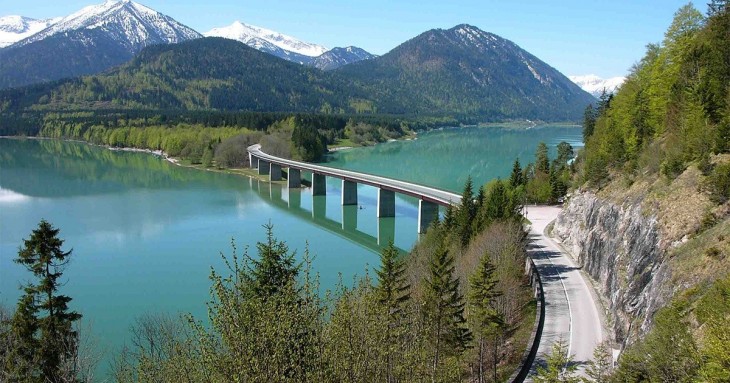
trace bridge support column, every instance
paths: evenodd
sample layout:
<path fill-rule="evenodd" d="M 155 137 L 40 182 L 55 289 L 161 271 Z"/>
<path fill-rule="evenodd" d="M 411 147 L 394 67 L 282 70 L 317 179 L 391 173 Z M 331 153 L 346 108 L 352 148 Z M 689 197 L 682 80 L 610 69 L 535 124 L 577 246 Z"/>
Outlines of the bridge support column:
<path fill-rule="evenodd" d="M 258 169 L 258 165 L 259 159 L 256 157 L 250 154 L 249 153 L 250 167 L 253 169 Z"/>
<path fill-rule="evenodd" d="M 439 209 L 437 204 L 423 200 L 419 200 L 418 225 L 418 233 L 420 234 L 425 233 L 430 224 L 438 218 Z"/>
<path fill-rule="evenodd" d="M 377 194 L 377 218 L 386 217 L 395 217 L 395 192 L 379 188 Z"/>
<path fill-rule="evenodd" d="M 301 173 L 300 169 L 289 168 L 288 170 L 287 181 L 287 186 L 290 188 L 299 188 L 301 185 Z"/>
<path fill-rule="evenodd" d="M 322 195 L 326 195 L 326 179 L 325 175 L 320 174 L 312 173 L 312 194 L 316 196 Z"/>
<path fill-rule="evenodd" d="M 357 183 L 352 181 L 342 180 L 342 186 L 341 205 L 357 205 L 358 201 L 357 194 Z"/>
<path fill-rule="evenodd" d="M 270 170 L 270 164 L 266 161 L 259 159 L 258 160 L 258 174 L 261 175 L 268 175 Z"/>
<path fill-rule="evenodd" d="M 269 172 L 270 177 L 270 181 L 280 181 L 282 178 L 282 170 L 281 166 L 277 164 L 271 163 L 270 166 L 270 174 Z"/>

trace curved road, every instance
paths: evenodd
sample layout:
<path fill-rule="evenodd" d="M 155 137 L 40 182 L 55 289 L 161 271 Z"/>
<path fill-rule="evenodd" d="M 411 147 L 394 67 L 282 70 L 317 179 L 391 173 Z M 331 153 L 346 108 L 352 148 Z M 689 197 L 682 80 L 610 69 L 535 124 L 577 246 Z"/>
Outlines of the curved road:
<path fill-rule="evenodd" d="M 313 172 L 327 176 L 372 186 L 408 195 L 430 202 L 445 206 L 451 204 L 458 205 L 461 201 L 461 195 L 447 191 L 426 186 L 374 175 L 328 167 L 316 165 L 304 162 L 289 160 L 270 155 L 261 151 L 261 144 L 256 144 L 247 148 L 248 152 L 259 159 L 286 167 Z"/>
<path fill-rule="evenodd" d="M 541 206 L 531 206 L 526 209 L 526 217 L 532 222 L 530 236 L 532 240 L 528 252 L 535 264 L 542 279 L 545 302 L 545 321 L 537 355 L 528 379 L 535 372 L 536 366 L 544 363 L 555 342 L 562 338 L 568 345 L 568 351 L 577 365 L 579 373 L 583 374 L 587 362 L 591 360 L 594 349 L 603 339 L 601 319 L 591 289 L 570 257 L 564 253 L 555 242 L 544 234 L 545 229 L 550 222 L 554 221 L 561 209 L 557 207 Z M 248 147 L 249 153 L 256 158 L 282 166 L 316 173 L 345 180 L 369 185 L 416 197 L 423 200 L 443 205 L 453 204 L 458 205 L 461 201 L 461 196 L 451 192 L 398 180 L 351 171 L 327 167 L 279 158 L 262 152 L 259 144 Z"/>
<path fill-rule="evenodd" d="M 526 216 L 532 222 L 530 234 L 531 242 L 528 252 L 534 261 L 542 280 L 545 300 L 545 321 L 537 355 L 530 376 L 534 373 L 537 365 L 544 363 L 555 342 L 562 338 L 568 344 L 569 352 L 578 368 L 578 372 L 583 375 L 587 362 L 591 360 L 595 348 L 603 339 L 601 318 L 589 284 L 585 280 L 571 258 L 550 238 L 544 234 L 546 226 L 556 219 L 561 209 L 557 207 L 543 206 L 528 206 Z"/>

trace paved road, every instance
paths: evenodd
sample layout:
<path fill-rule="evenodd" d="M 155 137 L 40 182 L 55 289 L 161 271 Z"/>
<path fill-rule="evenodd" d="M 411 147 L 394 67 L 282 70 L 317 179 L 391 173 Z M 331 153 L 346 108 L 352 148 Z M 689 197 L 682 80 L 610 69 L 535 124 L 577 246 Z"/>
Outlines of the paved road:
<path fill-rule="evenodd" d="M 544 234 L 546 226 L 555 219 L 561 208 L 542 206 L 529 206 L 526 216 L 532 223 L 530 234 L 532 241 L 529 251 L 542 278 L 545 298 L 545 323 L 533 371 L 538 363 L 543 363 L 550 351 L 553 344 L 561 338 L 568 342 L 569 351 L 578 367 L 580 373 L 584 372 L 586 362 L 591 359 L 595 346 L 602 341 L 602 328 L 599 312 L 588 284 L 570 257 L 564 253 L 555 242 Z"/>
<path fill-rule="evenodd" d="M 374 175 L 322 166 L 280 158 L 265 153 L 261 151 L 261 145 L 257 144 L 248 147 L 248 152 L 260 159 L 287 167 L 308 171 L 312 171 L 323 175 L 373 186 L 412 196 L 431 202 L 446 206 L 450 204 L 459 205 L 461 200 L 461 196 L 452 192 L 412 183 Z"/>

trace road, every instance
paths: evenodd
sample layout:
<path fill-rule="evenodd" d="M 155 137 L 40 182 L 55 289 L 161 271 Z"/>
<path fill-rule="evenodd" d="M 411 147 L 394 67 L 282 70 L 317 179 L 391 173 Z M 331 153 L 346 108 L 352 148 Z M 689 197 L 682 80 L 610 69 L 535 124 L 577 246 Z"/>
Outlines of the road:
<path fill-rule="evenodd" d="M 544 363 L 554 343 L 562 338 L 568 344 L 569 352 L 578 368 L 578 372 L 583 375 L 586 363 L 592 359 L 594 349 L 603 339 L 601 318 L 590 286 L 572 260 L 553 240 L 544 234 L 545 229 L 557 216 L 561 209 L 557 207 L 539 206 L 528 206 L 526 216 L 532 222 L 530 234 L 532 241 L 528 251 L 535 263 L 543 282 L 545 302 L 545 322 L 538 351 L 531 375 L 533 374 L 537 365 Z"/>
<path fill-rule="evenodd" d="M 358 172 L 322 166 L 309 163 L 284 159 L 267 154 L 261 151 L 261 145 L 257 144 L 248 147 L 248 152 L 260 159 L 286 167 L 315 172 L 327 176 L 355 182 L 389 190 L 446 206 L 450 204 L 458 205 L 461 201 L 461 196 L 455 193 L 435 188 L 404 181 Z"/>

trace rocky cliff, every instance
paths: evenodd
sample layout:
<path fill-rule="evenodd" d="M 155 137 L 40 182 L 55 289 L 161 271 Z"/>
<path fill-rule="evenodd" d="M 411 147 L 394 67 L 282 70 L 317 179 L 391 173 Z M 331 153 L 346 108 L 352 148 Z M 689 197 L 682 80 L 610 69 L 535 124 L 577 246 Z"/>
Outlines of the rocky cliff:
<path fill-rule="evenodd" d="M 650 325 L 652 314 L 668 302 L 672 295 L 671 287 L 666 285 L 670 278 L 670 269 L 665 260 L 666 247 L 662 240 L 661 229 L 655 216 L 643 214 L 640 204 L 619 205 L 601 198 L 591 192 L 578 192 L 571 198 L 554 224 L 552 235 L 559 239 L 581 267 L 597 281 L 611 315 L 609 323 L 613 328 L 616 341 L 624 343 L 634 335 L 647 331 Z"/>

